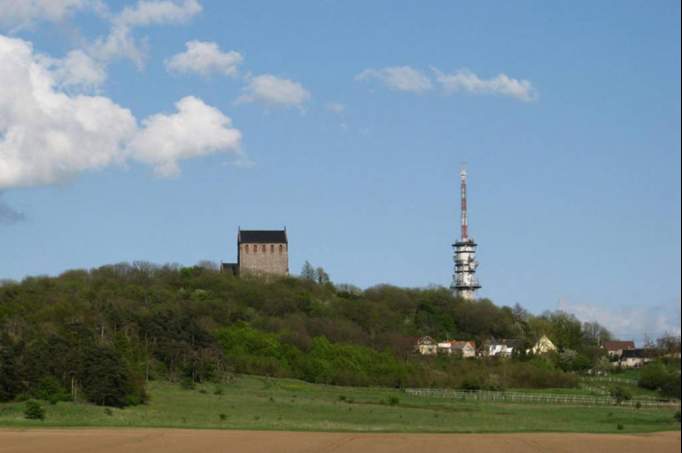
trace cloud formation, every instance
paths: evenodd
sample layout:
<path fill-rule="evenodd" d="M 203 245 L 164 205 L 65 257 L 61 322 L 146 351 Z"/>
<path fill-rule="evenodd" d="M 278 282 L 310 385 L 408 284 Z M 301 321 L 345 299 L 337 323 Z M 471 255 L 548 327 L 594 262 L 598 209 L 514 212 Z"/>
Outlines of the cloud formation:
<path fill-rule="evenodd" d="M 391 90 L 418 93 L 423 93 L 432 89 L 432 82 L 424 73 L 409 66 L 397 66 L 395 67 L 388 67 L 380 69 L 367 69 L 363 71 L 354 78 L 357 80 L 369 80 L 373 79 L 378 80 Z"/>
<path fill-rule="evenodd" d="M 500 74 L 493 78 L 489 79 L 482 79 L 474 73 L 466 69 L 457 71 L 451 74 L 446 74 L 434 68 L 433 70 L 437 80 L 446 94 L 452 94 L 462 92 L 474 94 L 493 94 L 507 96 L 523 101 L 528 102 L 537 99 L 537 93 L 529 80 L 522 80 L 511 78 L 505 74 Z"/>
<path fill-rule="evenodd" d="M 247 84 L 243 89 L 243 94 L 237 99 L 237 103 L 259 102 L 271 106 L 292 106 L 300 108 L 310 99 L 310 93 L 300 84 L 291 80 L 280 78 L 270 74 L 264 74 L 249 78 Z"/>
<path fill-rule="evenodd" d="M 132 32 L 136 27 L 153 25 L 185 23 L 202 11 L 202 7 L 198 0 L 184 0 L 180 2 L 168 0 L 141 0 L 134 6 L 125 8 L 111 19 L 111 29 L 109 34 L 96 40 L 94 44 L 89 47 L 88 53 L 98 60 L 105 62 L 118 58 L 127 58 L 134 62 L 139 68 L 143 66 L 145 54 L 145 49 L 134 39 Z"/>
<path fill-rule="evenodd" d="M 0 113 L 0 189 L 51 184 L 67 180 L 81 172 L 123 163 L 132 159 L 152 165 L 158 175 L 166 176 L 178 174 L 178 160 L 221 151 L 238 154 L 241 134 L 231 126 L 230 119 L 214 108 L 193 97 L 184 98 L 177 103 L 178 112 L 170 115 L 162 114 L 153 115 L 142 121 L 142 127 L 138 126 L 136 119 L 129 110 L 102 96 L 70 95 L 59 89 L 58 72 L 46 65 L 45 59 L 35 54 L 30 43 L 0 35 Z"/>
<path fill-rule="evenodd" d="M 30 27 L 40 21 L 61 22 L 79 10 L 91 9 L 102 10 L 104 7 L 100 0 L 0 0 L 0 26 L 8 28 L 14 31 Z"/>
<path fill-rule="evenodd" d="M 447 75 L 436 68 L 431 68 L 435 77 L 435 82 L 439 84 L 444 94 L 449 95 L 458 93 L 481 94 L 492 94 L 512 97 L 518 100 L 529 102 L 538 99 L 537 91 L 528 80 L 512 78 L 503 73 L 491 79 L 483 79 L 471 71 L 464 69 Z M 421 94 L 431 90 L 435 84 L 430 76 L 419 70 L 408 66 L 395 66 L 378 69 L 366 69 L 356 76 L 355 80 L 363 81 L 370 80 L 377 80 L 391 90 Z"/>
<path fill-rule="evenodd" d="M 97 88 L 106 80 L 106 67 L 114 60 L 122 58 L 129 59 L 139 68 L 143 67 L 147 49 L 146 41 L 139 42 L 134 36 L 135 28 L 153 25 L 185 23 L 203 10 L 199 0 L 140 0 L 134 5 L 125 7 L 117 14 L 111 13 L 105 3 L 100 0 L 0 0 L 0 27 L 14 31 L 29 27 L 40 21 L 60 22 L 80 10 L 92 10 L 109 22 L 109 33 L 99 37 L 92 42 L 83 44 L 82 48 L 70 51 L 64 58 L 44 58 L 45 63 L 50 66 L 58 83 L 62 86 L 90 90 Z"/>
<path fill-rule="evenodd" d="M 234 77 L 238 74 L 238 66 L 243 62 L 243 58 L 241 54 L 235 51 L 223 52 L 215 42 L 204 42 L 194 40 L 186 43 L 186 51 L 175 55 L 166 61 L 166 66 L 169 71 L 177 73 L 196 73 L 205 76 L 213 74 L 219 74 Z"/>
<path fill-rule="evenodd" d="M 665 333 L 680 335 L 680 303 L 679 299 L 668 304 L 660 305 L 608 307 L 584 303 L 574 303 L 564 300 L 559 301 L 559 309 L 572 314 L 582 321 L 596 321 L 605 326 L 616 336 L 623 339 L 634 339 L 640 342 L 644 339 L 645 335 L 652 337 L 658 337 Z"/>
<path fill-rule="evenodd" d="M 156 174 L 160 176 L 174 176 L 179 173 L 178 160 L 191 158 L 213 153 L 222 150 L 238 150 L 241 137 L 240 131 L 232 128 L 230 119 L 217 109 L 207 105 L 197 98 L 190 96 L 182 99 L 176 103 L 177 113 L 171 114 L 159 114 L 153 115 L 143 121 L 144 128 L 138 132 L 130 143 L 129 147 L 136 159 L 152 165 Z"/>

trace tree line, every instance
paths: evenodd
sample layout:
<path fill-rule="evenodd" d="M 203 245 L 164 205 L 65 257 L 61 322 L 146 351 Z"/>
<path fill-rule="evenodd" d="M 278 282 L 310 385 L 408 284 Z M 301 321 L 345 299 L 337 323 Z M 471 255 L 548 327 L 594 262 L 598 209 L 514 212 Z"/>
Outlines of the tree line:
<path fill-rule="evenodd" d="M 102 405 L 123 406 L 145 402 L 145 382 L 155 379 L 194 382 L 220 380 L 230 373 L 245 373 L 298 378 L 313 382 L 344 385 L 429 386 L 468 388 L 568 387 L 577 385 L 574 372 L 594 367 L 605 356 L 597 342 L 611 337 L 607 329 L 595 323 L 582 323 L 572 316 L 558 311 L 535 316 L 520 307 L 498 307 L 488 300 L 470 301 L 455 298 L 447 288 L 399 288 L 383 284 L 364 290 L 348 285 L 334 285 L 324 270 L 307 265 L 303 276 L 267 280 L 229 275 L 207 265 L 186 267 L 138 262 L 104 266 L 90 270 L 72 270 L 55 277 L 32 277 L 0 285 L 0 400 L 35 398 L 50 400 L 81 399 Z M 546 333 L 562 352 L 546 357 L 519 356 L 516 360 L 463 361 L 443 357 L 425 358 L 413 353 L 417 337 L 472 339 L 480 343 L 491 338 L 521 339 L 526 349 Z"/>

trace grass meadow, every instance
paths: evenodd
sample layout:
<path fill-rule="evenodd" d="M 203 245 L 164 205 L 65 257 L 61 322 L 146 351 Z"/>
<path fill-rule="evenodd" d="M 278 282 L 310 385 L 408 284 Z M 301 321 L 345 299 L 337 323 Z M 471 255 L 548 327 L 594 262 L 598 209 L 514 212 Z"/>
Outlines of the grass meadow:
<path fill-rule="evenodd" d="M 231 383 L 198 385 L 193 389 L 183 389 L 178 385 L 165 382 L 152 382 L 148 384 L 149 404 L 122 409 L 108 408 L 82 403 L 60 402 L 56 404 L 42 403 L 46 413 L 45 420 L 25 420 L 23 413 L 25 404 L 17 402 L 0 404 L 0 426 L 11 427 L 154 427 L 310 431 L 384 432 L 547 432 L 635 433 L 678 430 L 680 425 L 673 418 L 675 410 L 659 408 L 592 407 L 460 401 L 412 396 L 395 389 L 325 386 L 288 379 L 278 379 L 250 376 L 239 376 Z"/>

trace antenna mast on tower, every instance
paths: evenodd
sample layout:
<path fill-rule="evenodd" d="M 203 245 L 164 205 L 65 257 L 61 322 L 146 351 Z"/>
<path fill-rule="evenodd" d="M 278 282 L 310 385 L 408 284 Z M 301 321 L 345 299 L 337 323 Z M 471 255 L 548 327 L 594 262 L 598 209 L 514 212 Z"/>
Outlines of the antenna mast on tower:
<path fill-rule="evenodd" d="M 461 241 L 466 241 L 468 238 L 468 227 L 467 204 L 467 173 L 465 168 L 462 168 L 460 172 L 460 185 L 461 207 Z"/>
<path fill-rule="evenodd" d="M 451 288 L 456 296 L 466 299 L 474 299 L 476 291 L 481 287 L 475 275 L 476 270 L 478 263 L 475 258 L 477 244 L 469 237 L 468 224 L 467 183 L 467 170 L 463 167 L 460 172 L 461 231 L 459 240 L 453 244 L 454 256 L 454 270 Z"/>

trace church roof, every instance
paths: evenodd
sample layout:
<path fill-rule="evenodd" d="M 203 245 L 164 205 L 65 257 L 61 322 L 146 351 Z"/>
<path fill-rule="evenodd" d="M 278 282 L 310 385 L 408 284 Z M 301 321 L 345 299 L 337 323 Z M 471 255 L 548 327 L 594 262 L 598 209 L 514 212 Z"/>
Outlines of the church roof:
<path fill-rule="evenodd" d="M 288 243 L 286 230 L 239 230 L 238 241 L 239 244 L 246 243 L 281 243 L 286 244 Z"/>

